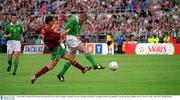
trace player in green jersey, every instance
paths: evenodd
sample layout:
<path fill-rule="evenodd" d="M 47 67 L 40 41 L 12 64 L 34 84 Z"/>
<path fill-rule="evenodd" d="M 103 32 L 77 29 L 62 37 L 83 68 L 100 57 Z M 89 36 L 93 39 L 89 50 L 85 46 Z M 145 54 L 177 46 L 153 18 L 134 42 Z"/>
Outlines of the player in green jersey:
<path fill-rule="evenodd" d="M 71 31 L 67 33 L 66 38 L 66 42 L 70 50 L 69 51 L 74 58 L 75 58 L 77 50 L 82 51 L 85 55 L 87 60 L 92 64 L 94 70 L 95 69 L 102 69 L 106 68 L 102 66 L 101 65 L 96 63 L 96 62 L 90 53 L 86 48 L 82 42 L 80 41 L 78 37 L 80 36 L 80 32 L 83 25 L 83 24 L 87 23 L 87 24 L 91 25 L 91 27 L 95 30 L 91 22 L 87 20 L 88 15 L 86 14 L 88 13 L 82 13 L 81 15 L 72 17 L 72 18 L 68 20 L 68 21 L 64 27 L 65 32 L 66 30 L 70 30 Z M 63 69 L 62 70 L 57 76 L 60 81 L 64 81 L 64 75 L 65 73 L 71 65 L 70 62 L 66 62 L 64 65 Z"/>
<path fill-rule="evenodd" d="M 11 23 L 7 25 L 5 29 L 4 36 L 5 37 L 8 39 L 7 44 L 7 48 L 8 60 L 8 64 L 7 71 L 9 72 L 11 70 L 12 62 L 12 57 L 14 53 L 14 68 L 13 75 L 16 75 L 17 67 L 18 69 L 19 60 L 19 56 L 21 52 L 21 40 L 22 42 L 24 41 L 23 36 L 23 30 L 22 25 L 18 24 L 17 21 L 17 16 L 14 14 L 12 14 Z"/>

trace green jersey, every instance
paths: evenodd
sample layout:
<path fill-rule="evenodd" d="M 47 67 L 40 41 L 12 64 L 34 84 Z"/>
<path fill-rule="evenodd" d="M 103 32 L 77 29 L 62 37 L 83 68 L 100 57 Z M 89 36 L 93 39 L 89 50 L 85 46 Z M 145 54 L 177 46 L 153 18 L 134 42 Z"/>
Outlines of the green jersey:
<path fill-rule="evenodd" d="M 11 23 L 6 26 L 4 34 L 9 35 L 7 34 L 11 33 L 11 37 L 7 39 L 12 40 L 20 40 L 21 39 L 21 35 L 23 32 L 22 25 L 17 24 L 15 25 L 14 25 Z"/>
<path fill-rule="evenodd" d="M 82 23 L 79 23 L 78 17 L 76 16 L 75 16 L 70 19 L 68 21 L 64 27 L 64 30 L 66 30 L 70 29 L 71 31 L 66 34 L 76 36 L 80 35 L 80 32 L 82 27 Z"/>

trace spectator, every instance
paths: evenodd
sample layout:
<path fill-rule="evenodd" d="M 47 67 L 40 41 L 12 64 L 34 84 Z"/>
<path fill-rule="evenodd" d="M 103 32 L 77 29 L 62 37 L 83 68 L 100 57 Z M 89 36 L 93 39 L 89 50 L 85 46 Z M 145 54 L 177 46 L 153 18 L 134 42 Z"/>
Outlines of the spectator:
<path fill-rule="evenodd" d="M 120 32 L 119 35 L 116 40 L 117 40 L 118 49 L 118 53 L 123 53 L 122 49 L 124 38 L 122 34 Z"/>
<path fill-rule="evenodd" d="M 106 38 L 106 42 L 108 46 L 108 54 L 111 54 L 112 53 L 112 49 L 113 37 L 111 32 L 108 32 Z"/>
<path fill-rule="evenodd" d="M 35 39 L 35 44 L 43 44 L 44 43 L 41 37 L 42 36 L 36 36 Z"/>
<path fill-rule="evenodd" d="M 168 43 L 171 37 L 170 36 L 166 31 L 165 36 L 163 39 L 164 43 Z"/>
<path fill-rule="evenodd" d="M 70 16 L 73 14 L 78 14 L 86 10 L 90 13 L 90 19 L 93 23 L 96 29 L 94 33 L 99 37 L 104 35 L 103 42 L 105 42 L 105 37 L 107 28 L 113 34 L 120 31 L 127 37 L 131 40 L 136 41 L 138 40 L 143 41 L 148 41 L 148 37 L 153 34 L 156 34 L 159 38 L 161 43 L 162 33 L 163 31 L 167 31 L 172 36 L 178 39 L 176 34 L 179 32 L 179 19 L 178 15 L 179 9 L 178 10 L 179 5 L 178 0 L 154 0 L 154 3 L 149 3 L 144 0 L 105 0 L 101 2 L 98 0 L 60 0 L 50 0 L 46 2 L 48 0 L 3 0 L 0 6 L 0 25 L 4 31 L 4 27 L 10 22 L 10 13 L 14 12 L 20 15 L 19 22 L 23 24 L 25 32 L 24 34 L 27 38 L 26 37 L 26 42 L 30 42 L 34 34 L 32 30 L 33 25 L 39 20 L 43 20 L 48 14 L 52 14 L 58 18 L 58 14 L 59 15 L 63 13 L 64 16 Z M 87 34 L 93 34 L 89 29 L 82 30 L 82 35 Z M 41 15 L 42 11 L 45 15 Z M 85 39 L 86 41 L 90 41 L 86 38 Z M 87 35 L 82 37 L 88 37 Z M 90 40 L 93 41 L 98 41 L 96 40 Z M 44 22 L 39 22 L 42 24 Z M 95 37 L 91 39 L 96 39 Z M 43 11 L 42 10 L 43 7 Z"/>
<path fill-rule="evenodd" d="M 154 43 L 159 43 L 159 37 L 156 35 L 154 35 L 153 39 L 154 37 Z"/>

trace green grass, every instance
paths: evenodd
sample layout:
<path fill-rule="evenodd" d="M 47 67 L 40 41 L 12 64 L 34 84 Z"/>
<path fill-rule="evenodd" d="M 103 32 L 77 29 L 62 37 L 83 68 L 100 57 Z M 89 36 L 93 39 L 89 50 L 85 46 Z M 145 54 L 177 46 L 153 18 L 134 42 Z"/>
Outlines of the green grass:
<path fill-rule="evenodd" d="M 107 67 L 110 62 L 115 60 L 120 65 L 118 71 L 111 71 L 107 68 L 104 70 L 93 70 L 83 74 L 77 69 L 75 67 L 71 67 L 65 76 L 65 82 L 59 82 L 56 77 L 56 74 L 61 70 L 65 60 L 61 60 L 58 64 L 55 69 L 47 73 L 41 77 L 32 85 L 30 81 L 31 74 L 41 69 L 44 65 L 48 64 L 51 55 L 21 55 L 19 67 L 17 75 L 15 76 L 12 75 L 12 69 L 10 73 L 6 72 L 6 65 L 7 67 L 6 60 L 7 58 L 5 54 L 2 54 L 0 62 L 0 95 L 180 95 L 180 56 L 140 56 L 134 55 L 136 56 L 128 55 L 99 55 L 93 56 L 98 62 Z M 86 60 L 84 56 L 78 56 L 77 59 L 81 64 L 86 65 L 90 65 L 90 63 Z"/>

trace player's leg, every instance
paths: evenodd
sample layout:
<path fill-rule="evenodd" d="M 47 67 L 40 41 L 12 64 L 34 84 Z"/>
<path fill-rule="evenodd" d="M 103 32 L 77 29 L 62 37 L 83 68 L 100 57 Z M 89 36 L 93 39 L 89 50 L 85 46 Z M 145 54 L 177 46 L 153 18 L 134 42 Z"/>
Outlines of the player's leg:
<path fill-rule="evenodd" d="M 63 69 L 61 71 L 57 76 L 60 81 L 64 81 L 64 75 L 71 65 L 71 63 L 67 61 L 68 62 L 65 62 Z M 74 60 L 76 55 L 77 50 L 71 48 L 69 51 L 69 52 L 72 56 Z"/>
<path fill-rule="evenodd" d="M 92 68 L 90 67 L 84 67 L 75 60 L 72 55 L 68 52 L 64 55 L 64 57 L 63 58 L 70 61 L 71 64 L 82 71 L 82 73 L 84 73 Z"/>
<path fill-rule="evenodd" d="M 16 75 L 16 73 L 18 66 L 19 62 L 19 58 L 20 52 L 16 51 L 14 53 L 14 68 L 13 75 Z"/>
<path fill-rule="evenodd" d="M 111 54 L 112 52 L 112 41 L 107 41 L 108 49 L 108 54 Z"/>
<path fill-rule="evenodd" d="M 33 84 L 37 78 L 41 76 L 51 70 L 54 69 L 57 63 L 57 61 L 53 60 L 51 60 L 49 64 L 46 66 L 45 66 L 40 70 L 39 71 L 32 75 L 31 80 L 32 85 Z"/>
<path fill-rule="evenodd" d="M 20 41 L 13 41 L 14 43 L 13 47 L 14 45 L 14 68 L 13 75 L 16 75 L 17 67 L 18 69 L 19 60 L 19 56 L 21 52 L 21 45 Z"/>
<path fill-rule="evenodd" d="M 80 44 L 82 44 L 80 40 L 78 40 L 76 36 L 68 35 L 67 34 L 66 41 L 67 43 L 70 48 L 75 48 L 76 50 L 76 47 Z M 95 65 L 95 64 L 94 63 L 94 65 Z"/>
<path fill-rule="evenodd" d="M 51 59 L 50 63 L 46 66 L 45 66 L 40 70 L 34 74 L 32 75 L 31 80 L 32 85 L 33 84 L 37 78 L 46 73 L 50 70 L 54 69 L 54 68 L 61 57 L 59 54 L 60 50 L 59 51 L 59 47 L 54 48 L 51 52 Z"/>
<path fill-rule="evenodd" d="M 76 53 L 77 51 L 74 49 L 72 48 L 78 45 L 77 43 L 79 42 L 75 36 L 67 35 L 66 37 L 66 41 L 70 49 L 69 52 L 72 56 L 74 60 L 75 59 Z M 57 75 L 58 77 L 62 76 L 63 77 L 65 73 L 69 68 L 71 66 L 71 62 L 66 62 L 64 65 L 64 66 L 61 72 Z M 63 50 L 62 49 L 62 51 L 63 51 Z"/>
<path fill-rule="evenodd" d="M 67 44 L 72 48 L 74 48 L 83 52 L 84 52 L 85 55 L 87 60 L 90 62 L 95 69 L 104 69 L 104 67 L 100 66 L 102 65 L 97 64 L 93 57 L 92 56 L 86 49 L 82 42 L 78 39 L 77 38 L 77 37 L 69 35 L 71 36 L 68 36 L 67 34 L 66 40 Z"/>
<path fill-rule="evenodd" d="M 109 50 L 110 46 L 109 41 L 107 41 L 108 50 L 108 54 L 109 54 Z"/>
<path fill-rule="evenodd" d="M 7 71 L 8 73 L 11 69 L 12 63 L 12 54 L 8 54 L 8 64 Z"/>
<path fill-rule="evenodd" d="M 60 46 L 59 45 L 59 49 L 60 47 L 59 52 L 60 50 L 59 54 L 59 55 L 70 62 L 71 63 L 68 65 L 66 66 L 70 66 L 70 65 L 71 64 L 82 71 L 82 73 L 84 73 L 92 68 L 90 67 L 84 67 L 81 65 L 76 61 L 75 60 L 73 55 L 72 55 L 63 48 Z M 64 77 L 60 75 L 57 75 L 57 77 L 60 81 L 64 81 Z M 66 71 L 67 71 L 67 70 L 66 69 Z"/>
<path fill-rule="evenodd" d="M 7 45 L 7 50 L 8 60 L 8 64 L 7 71 L 9 72 L 11 68 L 12 64 L 12 62 L 13 50 L 14 50 L 12 40 L 9 40 L 6 45 Z"/>
<path fill-rule="evenodd" d="M 82 51 L 85 55 L 87 60 L 91 63 L 95 70 L 96 69 L 102 69 L 106 68 L 104 67 L 99 64 L 97 64 L 95 60 L 88 50 L 86 48 L 83 43 L 79 43 L 79 45 L 75 48 L 78 50 Z"/>
<path fill-rule="evenodd" d="M 73 56 L 68 52 L 66 51 L 68 50 L 66 50 L 60 46 L 58 46 L 58 53 L 56 53 L 60 56 L 58 57 L 61 57 L 69 61 L 70 61 L 71 64 L 76 67 L 82 71 L 86 70 L 85 69 L 84 67 L 77 62 L 75 60 Z"/>
<path fill-rule="evenodd" d="M 109 45 L 108 49 L 109 47 L 109 54 L 112 54 L 112 50 L 113 44 L 112 46 L 112 41 L 110 41 Z"/>

